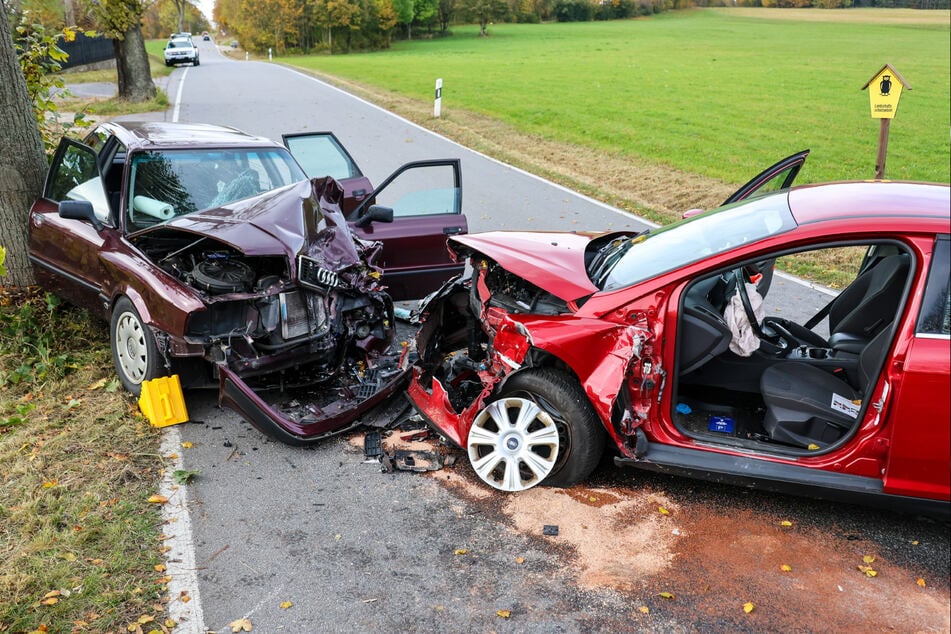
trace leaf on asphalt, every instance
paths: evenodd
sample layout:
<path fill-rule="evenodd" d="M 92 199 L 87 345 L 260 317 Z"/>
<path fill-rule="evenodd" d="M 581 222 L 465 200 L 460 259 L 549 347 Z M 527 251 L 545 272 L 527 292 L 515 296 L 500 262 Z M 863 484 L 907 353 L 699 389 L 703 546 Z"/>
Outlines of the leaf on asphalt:
<path fill-rule="evenodd" d="M 663 507 L 659 507 L 658 510 L 662 515 L 669 515 L 670 513 L 667 509 Z"/>
<path fill-rule="evenodd" d="M 675 598 L 675 595 L 673 593 L 664 591 L 659 593 L 658 592 L 658 596 L 662 597 L 662 598 L 670 600 Z"/>
<path fill-rule="evenodd" d="M 752 612 L 753 611 L 755 607 L 753 603 L 751 602 L 746 602 L 743 607 L 743 611 L 748 614 Z"/>
<path fill-rule="evenodd" d="M 194 470 L 190 470 L 178 469 L 173 472 L 173 479 L 177 485 L 185 485 L 190 484 L 194 477 L 200 475 L 200 471 Z"/>
<path fill-rule="evenodd" d="M 870 555 L 866 555 L 864 556 L 863 557 L 863 562 L 866 564 L 870 564 L 874 562 L 875 561 L 875 557 Z"/>
<path fill-rule="evenodd" d="M 787 520 L 784 520 L 780 522 L 780 525 L 784 527 L 790 527 L 793 525 L 791 521 Z"/>
<path fill-rule="evenodd" d="M 467 554 L 468 550 L 463 548 L 461 549 L 457 549 L 454 551 L 454 555 L 463 555 Z"/>
<path fill-rule="evenodd" d="M 252 624 L 249 619 L 243 618 L 230 622 L 228 625 L 233 633 L 242 632 L 250 632 L 253 628 Z"/>
<path fill-rule="evenodd" d="M 495 613 L 500 617 L 506 619 L 510 618 L 511 614 L 511 610 L 499 610 Z"/>
<path fill-rule="evenodd" d="M 858 565 L 857 568 L 862 572 L 868 577 L 873 577 L 877 576 L 878 572 L 874 570 L 871 566 Z"/>
<path fill-rule="evenodd" d="M 193 447 L 193 443 L 190 441 L 185 441 L 181 443 L 182 447 L 187 449 Z"/>
<path fill-rule="evenodd" d="M 166 459 L 171 460 L 177 460 L 180 456 L 176 453 L 172 453 L 168 455 L 167 454 Z"/>
<path fill-rule="evenodd" d="M 339 533 L 338 533 L 334 535 L 334 539 L 335 541 L 339 541 L 342 537 L 343 536 Z"/>
<path fill-rule="evenodd" d="M 525 558 L 523 557 L 517 557 L 514 561 L 518 564 L 522 564 L 525 562 Z"/>
<path fill-rule="evenodd" d="M 920 542 L 918 540 L 914 540 L 910 542 L 912 543 L 911 544 L 916 546 L 919 545 Z"/>
<path fill-rule="evenodd" d="M 191 598 L 188 594 L 188 590 L 182 590 L 179 596 L 179 600 L 184 603 L 186 603 L 190 602 Z"/>
<path fill-rule="evenodd" d="M 780 566 L 780 570 L 784 572 L 790 572 L 792 571 L 792 567 L 787 564 L 783 564 Z"/>
<path fill-rule="evenodd" d="M 917 585 L 921 587 L 926 587 L 926 582 L 923 578 L 919 577 L 916 582 Z"/>
<path fill-rule="evenodd" d="M 645 614 L 649 614 L 650 610 L 648 606 L 641 606 L 637 609 L 639 613 Z"/>
<path fill-rule="evenodd" d="M 587 499 L 591 502 L 597 502 L 598 500 L 599 499 L 595 496 L 591 495 Z"/>
<path fill-rule="evenodd" d="M 150 496 L 147 501 L 150 503 L 160 504 L 164 504 L 169 501 L 167 497 L 157 494 Z"/>
<path fill-rule="evenodd" d="M 280 604 L 280 608 L 283 609 L 288 609 L 294 605 L 291 601 L 285 601 Z"/>

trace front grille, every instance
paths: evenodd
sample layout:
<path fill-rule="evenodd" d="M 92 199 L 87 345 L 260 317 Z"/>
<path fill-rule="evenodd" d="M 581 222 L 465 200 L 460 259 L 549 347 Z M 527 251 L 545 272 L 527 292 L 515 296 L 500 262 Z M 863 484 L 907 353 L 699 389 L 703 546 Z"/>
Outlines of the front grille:
<path fill-rule="evenodd" d="M 317 261 L 305 256 L 300 256 L 298 267 L 298 275 L 300 283 L 304 286 L 321 289 L 336 288 L 341 284 L 339 276 L 334 272 L 326 269 L 320 266 Z"/>

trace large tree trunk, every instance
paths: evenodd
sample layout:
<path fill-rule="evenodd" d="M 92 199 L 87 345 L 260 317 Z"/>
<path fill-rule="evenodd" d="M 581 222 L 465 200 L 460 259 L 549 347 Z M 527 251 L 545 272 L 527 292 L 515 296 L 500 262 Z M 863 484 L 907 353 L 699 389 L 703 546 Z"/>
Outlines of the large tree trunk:
<path fill-rule="evenodd" d="M 26 86 L 13 44 L 5 4 L 0 0 L 0 131 L 0 241 L 0 245 L 7 250 L 6 265 L 7 275 L 2 282 L 18 286 L 32 285 L 34 281 L 27 253 L 27 215 L 32 202 L 41 194 L 47 166 L 43 145 Z"/>
<path fill-rule="evenodd" d="M 140 26 L 136 25 L 124 33 L 123 39 L 114 40 L 117 71 L 118 97 L 133 102 L 139 102 L 146 101 L 155 97 L 156 91 L 151 75 L 149 63 Z"/>

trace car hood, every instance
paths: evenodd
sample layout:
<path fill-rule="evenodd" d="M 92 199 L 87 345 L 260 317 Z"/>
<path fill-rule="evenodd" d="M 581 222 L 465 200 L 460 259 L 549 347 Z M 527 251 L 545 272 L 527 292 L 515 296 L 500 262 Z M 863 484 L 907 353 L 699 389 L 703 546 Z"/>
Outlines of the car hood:
<path fill-rule="evenodd" d="M 221 207 L 203 210 L 179 217 L 136 234 L 135 239 L 151 235 L 177 231 L 208 237 L 231 246 L 248 256 L 286 255 L 291 262 L 299 253 L 321 259 L 328 268 L 340 269 L 362 262 L 356 245 L 365 246 L 364 242 L 353 235 L 340 209 L 343 191 L 337 182 L 329 178 L 314 178 Z"/>
<path fill-rule="evenodd" d="M 475 251 L 492 259 L 505 269 L 568 303 L 591 295 L 599 290 L 588 277 L 585 266 L 585 249 L 594 234 L 559 232 L 523 232 L 495 231 L 454 237 L 449 240 L 455 252 L 470 255 Z"/>

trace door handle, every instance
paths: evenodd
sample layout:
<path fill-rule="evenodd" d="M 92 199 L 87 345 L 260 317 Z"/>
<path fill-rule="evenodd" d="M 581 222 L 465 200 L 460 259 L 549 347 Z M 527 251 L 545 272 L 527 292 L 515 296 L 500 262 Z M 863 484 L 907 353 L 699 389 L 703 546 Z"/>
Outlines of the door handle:
<path fill-rule="evenodd" d="M 445 227 L 442 232 L 447 235 L 455 235 L 463 233 L 463 228 L 459 226 L 453 227 Z"/>

